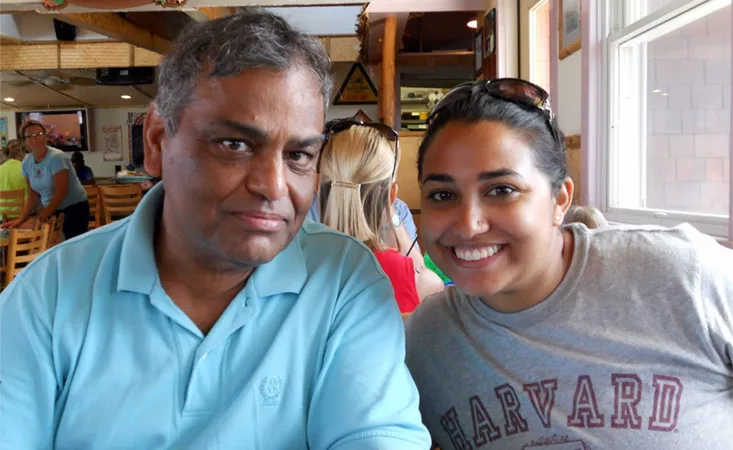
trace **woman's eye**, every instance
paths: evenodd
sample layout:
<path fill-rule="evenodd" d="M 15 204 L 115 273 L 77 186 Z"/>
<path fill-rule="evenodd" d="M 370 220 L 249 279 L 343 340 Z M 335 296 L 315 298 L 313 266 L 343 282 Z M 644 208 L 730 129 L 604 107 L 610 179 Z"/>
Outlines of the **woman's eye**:
<path fill-rule="evenodd" d="M 244 141 L 238 140 L 224 140 L 219 143 L 227 150 L 235 152 L 243 152 L 249 149 L 249 147 Z"/>
<path fill-rule="evenodd" d="M 516 192 L 517 192 L 517 190 L 509 186 L 496 186 L 498 187 L 491 188 L 488 193 L 489 196 L 505 196 L 510 195 Z"/>
<path fill-rule="evenodd" d="M 449 192 L 445 191 L 439 191 L 431 193 L 428 197 L 429 199 L 435 202 L 441 202 L 451 200 L 454 198 L 453 194 Z"/>

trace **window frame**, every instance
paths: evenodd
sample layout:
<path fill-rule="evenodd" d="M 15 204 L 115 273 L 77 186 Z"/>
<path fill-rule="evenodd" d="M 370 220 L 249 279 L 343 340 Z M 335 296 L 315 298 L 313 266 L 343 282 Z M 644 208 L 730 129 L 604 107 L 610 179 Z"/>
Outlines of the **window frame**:
<path fill-rule="evenodd" d="M 619 154 L 611 149 L 618 149 L 619 131 L 616 120 L 620 106 L 619 72 L 621 47 L 649 32 L 664 34 L 665 29 L 676 29 L 680 27 L 684 15 L 697 8 L 720 9 L 715 5 L 726 4 L 731 0 L 676 0 L 647 15 L 643 3 L 635 0 L 607 0 L 595 11 L 600 17 L 603 62 L 601 73 L 601 98 L 605 99 L 599 111 L 602 124 L 599 137 L 601 149 L 597 173 L 599 177 L 599 202 L 604 215 L 612 222 L 674 226 L 684 222 L 690 223 L 702 232 L 733 243 L 733 192 L 730 198 L 728 216 L 659 209 L 645 208 L 646 172 L 638 168 L 640 184 L 637 188 L 641 205 L 634 207 L 611 206 L 616 203 L 620 179 L 617 175 Z M 646 45 L 639 45 L 640 51 L 635 60 L 643 71 L 637 90 L 639 110 L 635 114 L 643 113 L 644 120 L 637 121 L 640 130 L 634 130 L 636 135 L 640 132 L 646 137 Z M 642 167 L 646 152 L 646 139 L 639 139 L 642 145 L 638 162 Z M 730 161 L 733 166 L 733 123 L 730 132 Z M 733 191 L 733 174 L 729 179 L 730 187 Z M 641 19 L 633 21 L 640 15 L 644 15 Z M 731 95 L 733 103 L 733 88 Z"/>

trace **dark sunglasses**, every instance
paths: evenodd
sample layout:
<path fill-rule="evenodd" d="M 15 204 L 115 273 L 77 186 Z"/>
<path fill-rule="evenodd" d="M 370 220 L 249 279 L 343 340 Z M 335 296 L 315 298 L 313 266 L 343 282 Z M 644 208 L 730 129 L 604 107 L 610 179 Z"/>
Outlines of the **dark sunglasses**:
<path fill-rule="evenodd" d="M 511 102 L 522 106 L 541 110 L 547 116 L 550 129 L 553 135 L 557 140 L 557 134 L 553 123 L 555 115 L 551 107 L 549 94 L 542 88 L 528 81 L 512 78 L 502 78 L 482 82 L 469 82 L 458 85 L 441 98 L 431 111 L 426 122 L 429 127 L 437 117 L 446 107 L 470 96 L 475 85 L 482 85 L 485 94 L 498 99 Z"/>
<path fill-rule="evenodd" d="M 397 161 L 397 157 L 399 149 L 399 136 L 397 131 L 383 123 L 375 123 L 358 121 L 353 119 L 344 119 L 328 124 L 324 132 L 322 150 L 326 145 L 330 138 L 334 135 L 347 130 L 354 126 L 373 128 L 380 132 L 387 140 L 395 142 L 394 161 L 391 179 L 392 177 L 393 180 L 396 173 Z"/>

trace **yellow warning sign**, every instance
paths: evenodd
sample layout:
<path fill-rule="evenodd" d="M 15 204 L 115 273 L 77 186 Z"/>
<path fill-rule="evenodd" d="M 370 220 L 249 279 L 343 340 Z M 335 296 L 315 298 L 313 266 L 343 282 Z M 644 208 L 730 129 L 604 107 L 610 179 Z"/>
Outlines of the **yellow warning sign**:
<path fill-rule="evenodd" d="M 359 63 L 355 63 L 349 72 L 337 94 L 334 100 L 334 105 L 363 104 L 376 104 L 378 101 L 376 89 L 370 79 L 363 66 Z"/>

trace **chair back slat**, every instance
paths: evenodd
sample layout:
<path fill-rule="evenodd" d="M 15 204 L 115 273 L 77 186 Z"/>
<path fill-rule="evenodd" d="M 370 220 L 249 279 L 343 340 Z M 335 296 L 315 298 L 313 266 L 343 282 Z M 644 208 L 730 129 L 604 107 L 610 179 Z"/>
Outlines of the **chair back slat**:
<path fill-rule="evenodd" d="M 90 207 L 90 213 L 89 230 L 97 228 L 103 224 L 102 219 L 102 208 L 100 192 L 97 186 L 85 186 L 86 191 Z"/>
<path fill-rule="evenodd" d="M 0 219 L 4 221 L 10 219 L 18 218 L 22 212 L 25 202 L 25 189 L 20 189 L 18 190 L 0 191 Z"/>
<path fill-rule="evenodd" d="M 65 218 L 64 212 L 57 217 L 53 215 L 49 220 L 50 229 L 50 233 L 47 247 L 50 248 L 56 245 L 62 241 L 63 233 L 63 226 Z"/>
<path fill-rule="evenodd" d="M 128 185 L 111 185 L 99 186 L 104 211 L 105 223 L 110 223 L 128 216 L 132 214 L 136 208 L 142 197 L 142 189 L 140 185 L 136 184 Z"/>
<path fill-rule="evenodd" d="M 24 267 L 36 258 L 40 254 L 47 249 L 48 240 L 51 228 L 49 223 L 44 223 L 39 230 L 30 231 L 15 229 L 10 229 L 9 244 L 7 250 L 7 264 L 5 273 L 6 277 L 6 285 L 10 283 Z"/>

